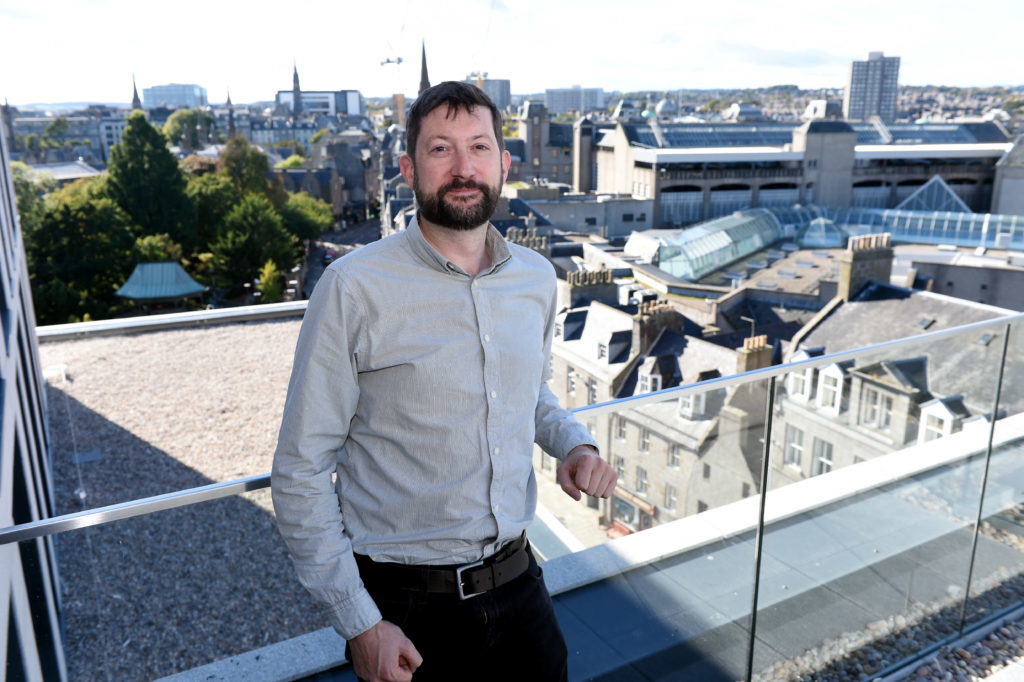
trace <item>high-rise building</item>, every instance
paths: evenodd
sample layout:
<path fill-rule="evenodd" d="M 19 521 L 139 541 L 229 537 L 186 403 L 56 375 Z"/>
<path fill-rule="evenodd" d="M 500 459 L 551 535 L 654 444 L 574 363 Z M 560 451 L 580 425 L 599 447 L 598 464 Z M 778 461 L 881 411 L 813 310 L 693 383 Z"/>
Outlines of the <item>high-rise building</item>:
<path fill-rule="evenodd" d="M 849 78 L 846 86 L 843 107 L 844 117 L 849 120 L 865 120 L 872 116 L 878 116 L 885 122 L 895 121 L 900 57 L 885 57 L 882 52 L 870 52 L 867 61 L 854 61 L 851 65 Z"/>
<path fill-rule="evenodd" d="M 163 106 L 174 108 L 194 108 L 208 105 L 207 93 L 206 89 L 196 84 L 168 84 L 144 88 L 143 93 L 143 102 L 145 109 L 151 109 Z"/>
<path fill-rule="evenodd" d="M 575 111 L 582 113 L 604 109 L 605 105 L 605 94 L 602 88 L 581 88 L 578 84 L 568 88 L 546 89 L 545 94 L 545 105 L 551 114 L 560 114 Z"/>
<path fill-rule="evenodd" d="M 465 82 L 476 85 L 484 91 L 500 111 L 506 111 L 511 103 L 510 81 L 507 79 L 488 79 L 484 73 L 480 75 L 473 73 L 466 76 Z"/>

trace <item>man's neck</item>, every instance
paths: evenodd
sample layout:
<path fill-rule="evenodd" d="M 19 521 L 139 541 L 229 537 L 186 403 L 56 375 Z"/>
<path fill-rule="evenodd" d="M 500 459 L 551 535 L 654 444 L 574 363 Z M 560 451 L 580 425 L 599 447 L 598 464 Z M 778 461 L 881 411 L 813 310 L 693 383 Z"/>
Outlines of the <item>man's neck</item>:
<path fill-rule="evenodd" d="M 444 257 L 461 268 L 471 276 L 475 276 L 491 265 L 491 258 L 486 245 L 486 236 L 489 223 L 484 223 L 470 230 L 456 230 L 436 225 L 426 220 L 419 214 L 417 221 L 424 238 Z"/>

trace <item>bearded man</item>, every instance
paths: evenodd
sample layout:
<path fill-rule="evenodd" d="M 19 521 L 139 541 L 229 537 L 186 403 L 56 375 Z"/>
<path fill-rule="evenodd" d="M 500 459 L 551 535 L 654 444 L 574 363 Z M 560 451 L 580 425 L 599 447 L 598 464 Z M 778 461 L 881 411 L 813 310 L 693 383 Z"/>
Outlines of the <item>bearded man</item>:
<path fill-rule="evenodd" d="M 423 92 L 410 110 L 401 173 L 416 195 L 418 212 L 408 229 L 348 254 L 328 267 L 311 297 L 299 337 L 272 474 L 272 492 L 278 523 L 302 583 L 325 608 L 331 625 L 348 641 L 346 654 L 362 680 L 567 680 L 566 648 L 541 573 L 524 534 L 536 507 L 536 483 L 531 463 L 534 442 L 560 460 L 557 478 L 567 495 L 608 497 L 616 482 L 615 472 L 600 456 L 588 431 L 560 406 L 546 384 L 555 311 L 555 274 L 549 262 L 537 253 L 505 241 L 490 222 L 512 159 L 503 146 L 500 112 L 481 90 L 470 84 L 447 81 Z"/>

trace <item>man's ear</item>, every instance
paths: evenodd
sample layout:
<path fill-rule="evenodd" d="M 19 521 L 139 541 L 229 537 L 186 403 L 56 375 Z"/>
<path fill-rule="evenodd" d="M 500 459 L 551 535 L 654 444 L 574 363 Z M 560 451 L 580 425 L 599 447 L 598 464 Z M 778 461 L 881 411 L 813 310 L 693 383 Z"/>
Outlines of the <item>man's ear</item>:
<path fill-rule="evenodd" d="M 414 165 L 411 155 L 406 154 L 401 156 L 399 161 L 400 171 L 402 175 L 409 187 L 413 187 L 414 181 Z"/>
<path fill-rule="evenodd" d="M 506 182 L 511 163 L 511 158 L 509 150 L 504 150 L 501 156 L 502 178 L 502 183 Z"/>

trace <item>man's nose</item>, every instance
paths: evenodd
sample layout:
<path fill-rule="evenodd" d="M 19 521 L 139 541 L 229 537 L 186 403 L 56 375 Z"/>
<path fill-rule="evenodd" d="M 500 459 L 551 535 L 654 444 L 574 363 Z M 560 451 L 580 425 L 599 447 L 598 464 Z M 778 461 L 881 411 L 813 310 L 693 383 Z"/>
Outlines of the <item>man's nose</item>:
<path fill-rule="evenodd" d="M 455 150 L 451 172 L 454 177 L 468 178 L 472 177 L 475 171 L 469 150 Z"/>

